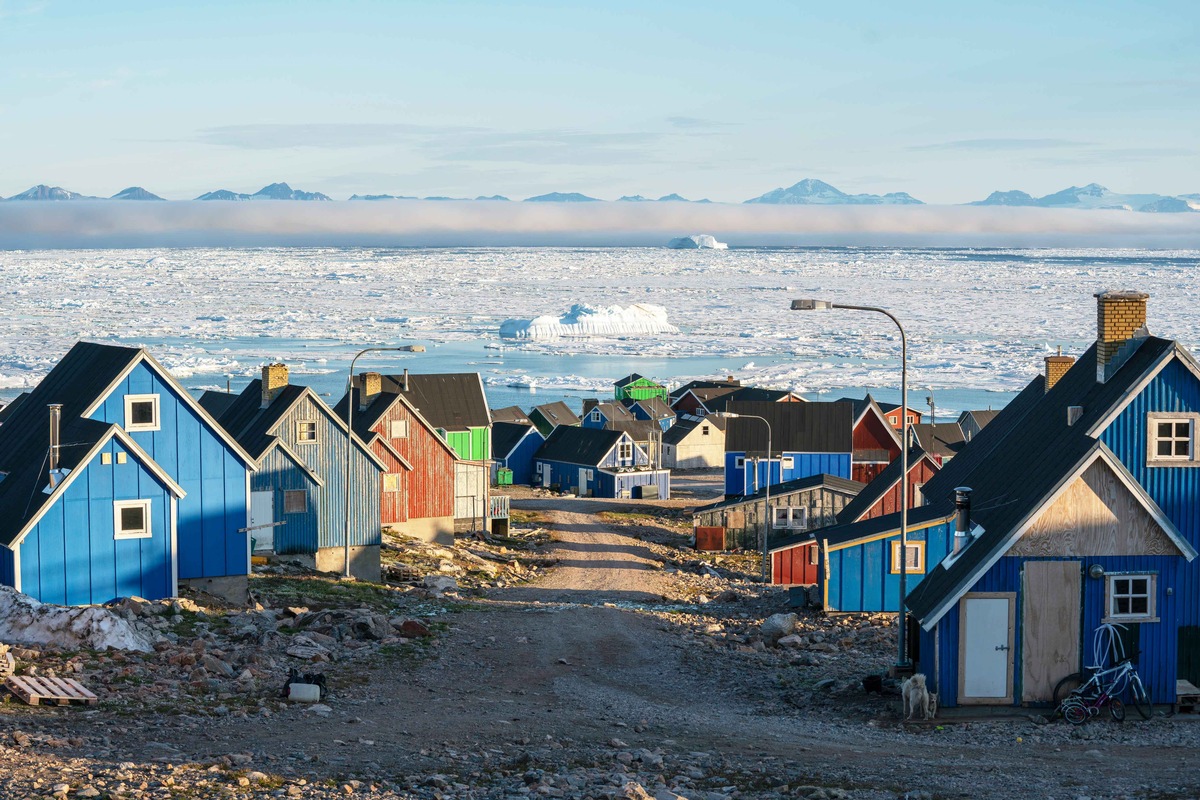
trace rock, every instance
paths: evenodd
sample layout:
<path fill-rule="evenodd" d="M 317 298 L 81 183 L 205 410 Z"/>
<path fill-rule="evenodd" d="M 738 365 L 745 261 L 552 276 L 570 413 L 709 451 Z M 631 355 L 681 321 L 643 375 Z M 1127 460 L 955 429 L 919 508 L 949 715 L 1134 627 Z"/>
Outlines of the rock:
<path fill-rule="evenodd" d="M 804 639 L 800 635 L 793 634 L 781 637 L 776 643 L 778 647 L 793 648 L 804 646 Z"/>
<path fill-rule="evenodd" d="M 233 668 L 227 663 L 214 655 L 206 654 L 199 659 L 201 664 L 210 674 L 214 674 L 228 678 L 233 677 L 234 673 Z"/>
<path fill-rule="evenodd" d="M 828 678 L 817 682 L 813 687 L 814 692 L 819 692 L 833 689 L 837 682 L 835 678 Z"/>
<path fill-rule="evenodd" d="M 441 596 L 448 591 L 453 591 L 458 589 L 458 584 L 457 580 L 451 577 L 440 575 L 429 575 L 424 577 L 422 585 L 437 597 Z"/>
<path fill-rule="evenodd" d="M 413 638 L 431 636 L 432 632 L 426 625 L 416 620 L 409 619 L 403 621 L 399 627 L 399 632 L 405 636 Z"/>
<path fill-rule="evenodd" d="M 624 785 L 623 789 L 625 800 L 656 800 L 638 783 L 631 781 Z"/>
<path fill-rule="evenodd" d="M 772 645 L 776 644 L 780 638 L 790 635 L 794 632 L 798 618 L 796 613 L 779 613 L 769 617 L 761 624 L 760 629 L 764 640 Z"/>

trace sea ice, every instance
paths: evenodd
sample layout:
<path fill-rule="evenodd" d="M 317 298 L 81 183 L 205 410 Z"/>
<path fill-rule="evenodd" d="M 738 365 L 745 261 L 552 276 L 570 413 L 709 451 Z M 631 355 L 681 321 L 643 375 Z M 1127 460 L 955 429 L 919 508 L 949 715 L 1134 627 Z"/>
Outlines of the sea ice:
<path fill-rule="evenodd" d="M 667 247 L 671 249 L 705 249 L 724 250 L 728 249 L 728 244 L 716 240 L 714 236 L 707 234 L 696 234 L 689 236 L 676 238 L 669 241 Z"/>

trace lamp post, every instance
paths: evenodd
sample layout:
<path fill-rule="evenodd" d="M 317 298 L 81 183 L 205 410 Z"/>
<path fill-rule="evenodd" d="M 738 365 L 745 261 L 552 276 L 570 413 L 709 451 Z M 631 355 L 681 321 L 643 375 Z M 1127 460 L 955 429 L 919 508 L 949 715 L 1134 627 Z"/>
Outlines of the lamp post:
<path fill-rule="evenodd" d="M 769 503 L 770 495 L 770 482 L 772 466 L 772 432 L 770 422 L 762 416 L 732 412 L 720 412 L 720 416 L 728 418 L 743 418 L 760 420 L 767 428 L 767 466 L 765 482 L 764 507 L 764 524 L 762 542 L 761 573 L 764 580 L 770 580 L 769 547 L 769 533 L 771 525 L 771 511 Z"/>
<path fill-rule="evenodd" d="M 907 343 L 905 331 L 899 319 L 887 310 L 877 307 L 835 303 L 825 300 L 806 298 L 792 300 L 791 309 L 806 311 L 839 309 L 872 312 L 887 316 L 900 331 L 902 350 L 901 397 L 901 509 L 900 532 L 900 572 L 898 618 L 898 667 L 906 667 L 910 664 L 907 655 L 907 615 L 906 611 L 908 543 L 907 536 L 907 515 L 909 495 L 908 456 L 910 431 L 907 401 Z"/>
<path fill-rule="evenodd" d="M 350 578 L 351 574 L 350 567 L 351 497 L 352 456 L 353 452 L 354 440 L 352 422 L 355 399 L 353 382 L 354 368 L 359 357 L 367 353 L 376 352 L 408 352 L 404 347 L 373 347 L 360 350 L 352 359 L 349 370 L 347 397 L 347 447 L 344 501 L 345 505 L 344 512 L 344 578 Z"/>

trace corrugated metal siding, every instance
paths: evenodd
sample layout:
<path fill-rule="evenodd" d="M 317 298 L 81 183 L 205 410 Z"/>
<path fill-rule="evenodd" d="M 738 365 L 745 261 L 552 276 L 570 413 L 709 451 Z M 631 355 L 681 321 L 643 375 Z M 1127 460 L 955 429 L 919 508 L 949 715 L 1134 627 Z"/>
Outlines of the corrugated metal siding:
<path fill-rule="evenodd" d="M 388 448 L 383 445 L 379 440 L 375 440 L 372 445 L 372 452 L 387 465 L 387 473 L 380 475 L 380 485 L 381 521 L 384 525 L 399 524 L 407 521 L 407 506 L 406 497 L 409 473 L 408 469 L 404 467 Z M 384 491 L 384 482 L 386 475 L 395 475 L 400 487 L 397 491 Z"/>
<path fill-rule="evenodd" d="M 828 565 L 827 592 L 827 610 L 845 612 L 872 611 L 898 611 L 900 575 L 891 573 L 891 542 L 900 540 L 899 533 L 889 537 L 832 551 L 826 554 Z M 907 574 L 907 590 L 911 592 L 917 586 L 932 567 L 945 558 L 952 546 L 953 534 L 953 523 L 943 523 L 925 529 L 909 531 L 908 541 L 926 541 L 925 572 Z"/>
<path fill-rule="evenodd" d="M 776 484 L 823 473 L 849 479 L 852 472 L 852 458 L 850 453 L 805 453 L 784 451 L 772 458 L 770 464 L 771 484 Z M 752 461 L 742 468 L 735 467 L 736 459 L 745 457 L 745 452 L 726 452 L 725 457 L 725 492 L 726 496 L 750 494 L 766 484 L 768 465 L 764 458 L 755 465 Z M 793 458 L 793 467 L 787 470 L 782 467 L 783 458 Z"/>
<path fill-rule="evenodd" d="M 901 506 L 901 494 L 902 488 L 898 482 L 877 501 L 861 518 L 862 520 L 888 515 L 899 511 Z M 915 484 L 924 484 L 936 473 L 926 460 L 922 459 L 919 463 L 912 466 L 909 471 L 910 479 L 910 487 L 908 508 L 913 508 L 922 504 L 917 500 L 916 493 L 910 489 Z"/>
<path fill-rule="evenodd" d="M 332 413 L 327 406 L 318 407 L 319 400 L 307 394 L 283 416 L 271 432 L 289 445 L 324 482 L 324 486 L 313 488 L 310 505 L 317 519 L 317 547 L 322 548 L 345 545 L 347 437 L 344 430 L 334 423 Z M 377 546 L 381 544 L 380 483 L 381 472 L 357 444 L 352 451 L 350 486 L 350 546 Z M 317 441 L 313 443 L 296 442 L 296 423 L 302 420 L 317 421 Z M 280 504 L 276 509 L 277 518 L 283 511 Z"/>
<path fill-rule="evenodd" d="M 513 471 L 513 482 L 517 484 L 529 484 L 534 480 L 533 465 L 533 457 L 543 442 L 542 437 L 531 431 L 521 439 L 505 461 L 504 466 Z"/>
<path fill-rule="evenodd" d="M 670 499 L 670 472 L 665 470 L 655 470 L 627 473 L 619 473 L 614 476 L 610 473 L 602 473 L 602 488 L 606 497 L 634 497 L 634 487 L 650 485 L 658 485 L 659 499 Z"/>
<path fill-rule="evenodd" d="M 454 513 L 454 455 L 448 451 L 437 435 L 422 425 L 403 403 L 396 402 L 374 427 L 376 432 L 387 438 L 389 442 L 413 468 L 409 477 L 405 500 L 407 520 L 451 517 Z M 407 422 L 408 436 L 403 438 L 390 438 L 390 424 L 393 420 Z"/>
<path fill-rule="evenodd" d="M 803 585 L 814 584 L 818 582 L 818 564 L 812 563 L 813 554 L 818 545 L 814 542 L 809 544 L 801 545 L 777 552 L 772 554 L 772 583 L 782 585 Z"/>
<path fill-rule="evenodd" d="M 219 437 L 191 408 L 184 404 L 172 387 L 157 376 L 144 362 L 137 365 L 96 411 L 91 418 L 125 426 L 124 397 L 129 394 L 158 394 L 160 399 L 160 430 L 136 432 L 129 434 L 187 493 L 178 503 L 178 569 L 180 579 L 248 574 L 249 570 L 247 533 L 238 531 L 247 525 L 246 468 Z"/>
<path fill-rule="evenodd" d="M 455 465 L 455 518 L 461 520 L 473 520 L 482 519 L 486 512 L 485 505 L 489 480 L 489 472 L 486 462 L 476 462 L 458 461 Z"/>
<path fill-rule="evenodd" d="M 1014 704 L 1020 706 L 1023 650 L 1021 622 L 1025 603 L 1035 600 L 1024 596 L 1021 577 L 1025 562 L 1031 561 L 1077 561 L 1083 571 L 1093 563 L 1102 566 L 1106 574 L 1122 572 L 1152 572 L 1158 574 L 1157 599 L 1158 623 L 1139 623 L 1139 647 L 1141 654 L 1136 660 L 1138 671 L 1154 703 L 1174 703 L 1177 662 L 1177 631 L 1181 612 L 1194 607 L 1178 590 L 1178 575 L 1182 558 L 1167 556 L 1092 556 L 1084 558 L 1002 558 L 971 588 L 971 592 L 1016 592 L 1014 666 Z M 939 660 L 939 701 L 946 705 L 957 705 L 959 628 L 959 608 L 957 604 L 936 625 L 942 653 Z M 1085 570 L 1082 585 L 1083 620 L 1080 646 L 1081 662 L 1078 669 L 1091 662 L 1093 636 L 1104 615 L 1106 580 L 1089 578 Z M 1166 594 L 1168 588 L 1175 588 L 1172 596 Z"/>
<path fill-rule="evenodd" d="M 892 435 L 892 429 L 872 412 L 867 412 L 853 431 L 853 450 L 879 450 L 888 452 L 888 461 L 900 455 L 900 449 Z"/>
<path fill-rule="evenodd" d="M 172 595 L 171 494 L 131 456 L 121 465 L 114 454 L 125 452 L 119 444 L 111 441 L 105 449 L 114 455 L 112 465 L 102 465 L 98 457 L 84 467 L 84 474 L 77 475 L 59 502 L 52 506 L 20 545 L 22 592 L 44 602 L 69 605 L 102 603 L 119 596 L 140 596 L 154 600 Z M 114 500 L 150 499 L 151 538 L 114 539 Z"/>
<path fill-rule="evenodd" d="M 275 552 L 282 554 L 311 553 L 316 551 L 319 539 L 319 522 L 317 510 L 320 503 L 319 489 L 299 467 L 280 448 L 274 448 L 261 460 L 259 470 L 251 475 L 251 492 L 272 491 L 274 495 L 274 521 L 286 523 L 272 529 Z M 307 491 L 308 499 L 305 513 L 284 513 L 284 491 Z M 252 532 L 252 536 L 259 536 L 261 542 L 261 535 Z"/>

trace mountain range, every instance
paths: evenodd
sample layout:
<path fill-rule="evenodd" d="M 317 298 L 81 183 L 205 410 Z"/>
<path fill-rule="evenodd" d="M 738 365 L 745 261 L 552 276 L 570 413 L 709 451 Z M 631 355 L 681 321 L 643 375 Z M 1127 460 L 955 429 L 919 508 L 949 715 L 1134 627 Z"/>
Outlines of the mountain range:
<path fill-rule="evenodd" d="M 1149 193 L 1118 193 L 1096 183 L 1074 186 L 1038 198 L 1019 190 L 995 191 L 986 198 L 965 205 L 1082 209 L 1113 209 L 1152 213 L 1182 213 L 1200 211 L 1200 193 L 1172 196 Z M 786 188 L 778 188 L 743 202 L 751 204 L 792 205 L 922 205 L 921 201 L 904 192 L 891 192 L 884 194 L 848 194 L 821 180 L 806 178 Z M 332 201 L 327 194 L 292 189 L 286 182 L 271 184 L 250 195 L 220 188 L 195 198 L 200 201 L 242 201 L 259 200 Z M 11 201 L 52 201 L 103 200 L 107 198 L 87 196 L 57 187 L 40 184 L 7 199 Z M 559 203 L 604 202 L 599 199 L 577 192 L 553 192 L 527 198 L 524 202 Z M 383 194 L 353 194 L 350 201 L 420 200 L 455 201 L 470 199 L 441 196 L 423 197 Z M 127 187 L 107 200 L 160 201 L 164 199 L 140 187 Z M 673 192 L 656 200 L 640 195 L 622 195 L 617 202 L 680 202 L 711 203 L 708 199 L 691 201 Z M 475 201 L 508 201 L 507 196 L 476 196 Z"/>

